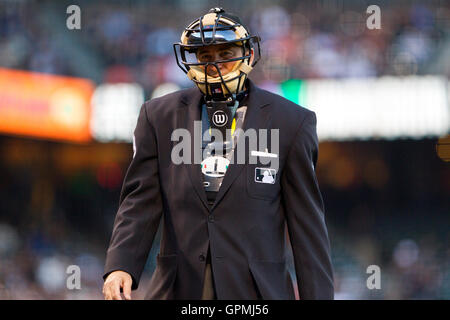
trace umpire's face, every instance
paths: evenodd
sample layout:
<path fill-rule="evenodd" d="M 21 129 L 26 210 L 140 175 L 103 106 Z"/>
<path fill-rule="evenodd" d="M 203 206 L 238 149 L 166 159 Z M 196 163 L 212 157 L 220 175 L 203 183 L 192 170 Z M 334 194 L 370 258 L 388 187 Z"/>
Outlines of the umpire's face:
<path fill-rule="evenodd" d="M 230 59 L 240 57 L 242 56 L 242 48 L 236 45 L 230 44 L 219 44 L 217 45 L 212 45 L 201 48 L 197 51 L 197 57 L 198 61 L 203 63 L 207 62 L 211 62 Z M 238 61 L 231 61 L 233 62 L 217 63 L 217 65 L 222 76 L 223 76 L 230 72 Z M 212 77 L 215 77 L 219 76 L 217 68 L 210 64 L 207 68 L 207 74 Z"/>

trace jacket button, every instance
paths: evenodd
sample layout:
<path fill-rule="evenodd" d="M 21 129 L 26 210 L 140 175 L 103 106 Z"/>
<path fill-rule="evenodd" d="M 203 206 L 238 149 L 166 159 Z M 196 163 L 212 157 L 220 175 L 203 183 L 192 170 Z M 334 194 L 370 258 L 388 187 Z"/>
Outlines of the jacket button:
<path fill-rule="evenodd" d="M 213 215 L 209 215 L 208 217 L 208 221 L 212 223 L 216 220 L 215 219 Z"/>
<path fill-rule="evenodd" d="M 204 254 L 202 254 L 199 256 L 199 260 L 201 261 L 205 261 L 205 257 Z"/>

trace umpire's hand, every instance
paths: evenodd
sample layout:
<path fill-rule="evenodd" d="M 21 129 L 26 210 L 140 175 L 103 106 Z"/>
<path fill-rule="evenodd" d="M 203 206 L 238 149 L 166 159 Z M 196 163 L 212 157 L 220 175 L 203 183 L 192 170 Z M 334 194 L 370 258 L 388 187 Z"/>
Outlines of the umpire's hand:
<path fill-rule="evenodd" d="M 132 280 L 131 276 L 127 272 L 121 271 L 114 271 L 108 275 L 104 283 L 103 289 L 103 293 L 105 300 L 122 300 L 121 293 L 121 289 L 123 289 L 123 293 L 126 300 L 131 300 L 131 292 Z"/>

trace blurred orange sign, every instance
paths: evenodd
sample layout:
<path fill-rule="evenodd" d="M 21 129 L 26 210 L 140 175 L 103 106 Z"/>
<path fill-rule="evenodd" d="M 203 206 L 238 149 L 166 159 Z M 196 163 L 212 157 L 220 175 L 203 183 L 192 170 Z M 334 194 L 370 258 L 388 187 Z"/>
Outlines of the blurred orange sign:
<path fill-rule="evenodd" d="M 95 87 L 94 83 L 86 79 L 59 76 L 0 68 L 0 132 L 44 138 L 81 142 L 85 142 L 91 139 L 89 120 L 90 120 L 90 101 Z"/>

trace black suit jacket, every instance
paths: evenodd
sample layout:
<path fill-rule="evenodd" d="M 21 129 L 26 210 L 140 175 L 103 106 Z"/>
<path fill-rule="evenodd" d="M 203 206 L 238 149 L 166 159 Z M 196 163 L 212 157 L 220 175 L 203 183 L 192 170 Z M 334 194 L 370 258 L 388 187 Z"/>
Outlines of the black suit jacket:
<path fill-rule="evenodd" d="M 157 266 L 151 280 L 147 299 L 201 299 L 207 250 L 209 245 L 217 299 L 255 299 L 260 295 L 264 299 L 295 299 L 294 291 L 286 263 L 286 223 L 293 254 L 300 299 L 332 299 L 334 294 L 329 242 L 324 216 L 324 207 L 314 169 L 318 154 L 315 113 L 297 105 L 279 96 L 258 88 L 249 80 L 248 107 L 243 129 L 279 129 L 279 167 L 274 184 L 255 183 L 255 168 L 265 166 L 260 163 L 250 164 L 248 155 L 246 164 L 233 163 L 229 166 L 213 207 L 209 207 L 203 185 L 200 164 L 174 164 L 171 160 L 172 147 L 178 143 L 170 140 L 173 129 L 184 128 L 193 133 L 195 120 L 200 121 L 200 102 L 202 95 L 197 88 L 186 89 L 145 102 L 141 109 L 134 135 L 136 151 L 124 179 L 120 202 L 106 259 L 104 279 L 113 270 L 124 270 L 133 277 L 132 289 L 136 289 L 162 216 L 163 224 L 160 252 L 157 256 Z M 192 155 L 195 150 L 192 142 Z"/>

